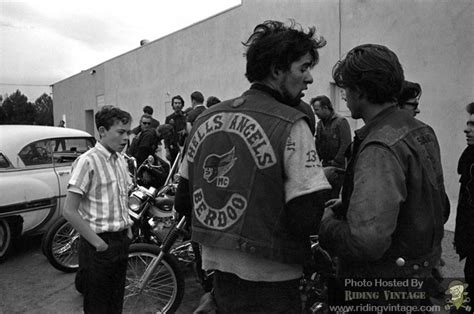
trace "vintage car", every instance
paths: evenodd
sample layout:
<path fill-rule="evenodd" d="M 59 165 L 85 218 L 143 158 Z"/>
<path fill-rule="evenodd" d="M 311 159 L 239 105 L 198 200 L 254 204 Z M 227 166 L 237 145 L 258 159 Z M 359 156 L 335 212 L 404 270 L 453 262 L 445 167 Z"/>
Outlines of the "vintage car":
<path fill-rule="evenodd" d="M 27 125 L 0 125 L 0 261 L 6 257 L 12 246 L 12 239 L 24 235 L 32 235 L 44 233 L 54 220 L 61 215 L 66 193 L 66 189 L 71 171 L 71 165 L 77 157 L 95 145 L 95 139 L 89 133 L 79 130 L 69 128 Z"/>

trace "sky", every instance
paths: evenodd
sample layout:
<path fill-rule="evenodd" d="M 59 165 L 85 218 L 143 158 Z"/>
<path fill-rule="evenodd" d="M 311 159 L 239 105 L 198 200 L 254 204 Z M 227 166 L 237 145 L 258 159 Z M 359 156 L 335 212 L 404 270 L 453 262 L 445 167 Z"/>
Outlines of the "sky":
<path fill-rule="evenodd" d="M 0 0 L 0 95 L 11 94 L 18 89 L 27 96 L 29 101 L 33 102 L 43 93 L 51 94 L 50 85 L 138 47 L 142 39 L 155 40 L 240 4 L 242 0 L 113 0 L 38 0 L 12 1 Z"/>

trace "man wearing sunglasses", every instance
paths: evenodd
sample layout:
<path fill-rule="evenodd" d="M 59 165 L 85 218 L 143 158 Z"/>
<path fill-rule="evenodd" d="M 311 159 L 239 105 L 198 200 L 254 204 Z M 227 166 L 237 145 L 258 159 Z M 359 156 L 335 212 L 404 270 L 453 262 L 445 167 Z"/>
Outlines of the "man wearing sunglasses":
<path fill-rule="evenodd" d="M 158 143 L 158 139 L 154 128 L 151 127 L 152 122 L 152 118 L 149 114 L 145 114 L 141 117 L 140 124 L 140 130 L 141 130 L 133 140 L 128 151 L 128 154 L 136 158 L 139 165 L 150 155 L 153 156 L 156 149 Z"/>
<path fill-rule="evenodd" d="M 419 104 L 419 100 L 421 96 L 422 92 L 420 84 L 413 82 L 408 81 L 404 80 L 402 90 L 399 96 L 399 107 L 404 110 L 407 110 L 414 118 L 420 111 L 418 108 Z"/>

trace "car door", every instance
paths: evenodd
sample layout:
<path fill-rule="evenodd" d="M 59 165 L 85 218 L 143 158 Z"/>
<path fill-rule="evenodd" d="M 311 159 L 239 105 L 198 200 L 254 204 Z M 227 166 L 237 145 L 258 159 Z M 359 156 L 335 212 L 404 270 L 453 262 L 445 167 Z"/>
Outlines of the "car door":
<path fill-rule="evenodd" d="M 22 233 L 33 233 L 40 230 L 44 230 L 45 225 L 48 223 L 56 210 L 58 202 L 57 198 L 59 191 L 58 178 L 53 166 L 52 153 L 50 149 L 50 140 L 46 139 L 37 141 L 30 143 L 21 149 L 18 156 L 25 167 L 13 168 L 10 173 L 11 177 L 9 181 L 11 186 L 7 187 L 10 192 L 3 196 L 9 206 L 4 206 L 5 210 L 0 213 L 1 216 L 11 216 L 19 214 L 23 219 L 23 228 Z"/>
<path fill-rule="evenodd" d="M 61 214 L 67 192 L 67 185 L 71 175 L 72 168 L 72 164 L 75 160 L 78 157 L 89 149 L 93 147 L 95 143 L 95 139 L 92 137 L 66 137 L 60 138 L 51 139 L 51 146 L 53 153 L 54 170 L 57 174 L 59 190 L 58 205 L 59 211 L 58 216 Z"/>

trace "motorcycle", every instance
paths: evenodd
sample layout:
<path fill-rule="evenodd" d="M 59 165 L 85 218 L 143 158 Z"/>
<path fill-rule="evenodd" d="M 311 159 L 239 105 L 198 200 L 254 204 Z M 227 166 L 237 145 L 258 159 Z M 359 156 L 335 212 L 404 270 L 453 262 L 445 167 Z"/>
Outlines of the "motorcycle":
<path fill-rule="evenodd" d="M 177 258 L 171 252 L 172 246 L 180 235 L 181 222 L 176 225 L 174 214 L 172 210 L 174 202 L 173 194 L 176 188 L 176 184 L 173 179 L 178 166 L 178 158 L 177 158 L 164 185 L 159 191 L 152 187 L 148 189 L 138 186 L 138 188 L 131 192 L 129 202 L 130 214 L 134 222 L 134 238 L 146 240 L 141 243 L 134 243 L 130 246 L 129 252 L 123 308 L 124 312 L 146 312 L 151 311 L 174 312 L 179 306 L 183 298 L 185 286 L 184 277 Z M 146 283 L 142 284 L 141 278 L 144 273 L 148 273 Z M 151 262 L 153 267 L 149 268 Z"/>
<path fill-rule="evenodd" d="M 303 313 L 308 314 L 322 313 L 324 314 L 329 313 L 328 302 L 328 284 L 330 280 L 334 280 L 335 276 L 335 262 L 328 253 L 320 246 L 317 234 L 310 236 L 311 246 L 311 259 L 305 263 L 303 270 L 304 274 L 302 279 L 300 281 L 300 291 Z"/>
<path fill-rule="evenodd" d="M 199 246 L 189 240 L 189 233 L 186 226 L 186 218 L 182 217 L 178 223 L 174 220 L 167 217 L 159 217 L 153 206 L 143 207 L 136 206 L 144 210 L 135 212 L 135 225 L 139 225 L 139 230 L 150 233 L 156 237 L 159 241 L 149 241 L 145 243 L 135 243 L 130 246 L 123 308 L 125 312 L 146 312 L 150 311 L 166 313 L 175 311 L 181 303 L 185 287 L 184 278 L 180 265 L 193 265 L 198 280 L 206 292 L 212 288 L 212 272 L 207 272 L 201 269 Z M 167 194 L 167 189 L 175 190 L 176 184 L 173 179 L 173 174 L 177 171 L 179 154 L 170 172 L 171 176 L 167 179 L 167 183 L 158 195 Z M 171 202 L 166 204 L 172 206 Z"/>

